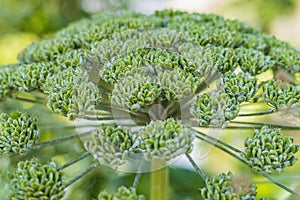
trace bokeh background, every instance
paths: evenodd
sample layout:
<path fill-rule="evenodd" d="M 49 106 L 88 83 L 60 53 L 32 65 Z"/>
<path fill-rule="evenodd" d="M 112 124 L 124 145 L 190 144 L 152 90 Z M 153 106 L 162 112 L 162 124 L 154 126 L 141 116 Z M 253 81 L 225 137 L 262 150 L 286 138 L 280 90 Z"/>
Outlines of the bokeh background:
<path fill-rule="evenodd" d="M 34 41 L 49 37 L 58 30 L 66 26 L 73 21 L 84 17 L 88 17 L 98 12 L 109 11 L 115 12 L 120 9 L 127 9 L 149 14 L 156 10 L 170 8 L 207 13 L 213 13 L 222 15 L 227 18 L 238 19 L 255 27 L 266 33 L 272 34 L 282 40 L 289 42 L 296 48 L 300 49 L 300 0 L 50 0 L 46 1 L 38 0 L 0 0 L 0 64 L 15 63 L 17 54 L 27 45 Z M 112 171 L 104 166 L 94 170 L 70 188 L 66 199 L 93 199 L 101 190 L 114 191 L 121 185 L 131 185 L 135 175 Z M 9 186 L 6 181 L 7 173 L 13 169 L 18 160 L 34 157 L 38 157 L 43 163 L 49 162 L 49 156 L 59 165 L 81 154 L 83 150 L 80 140 L 56 145 L 33 151 L 26 157 L 0 158 L 0 199 L 7 199 L 9 194 Z M 170 170 L 170 182 L 171 186 L 170 199 L 200 199 L 199 188 L 203 187 L 203 182 L 190 166 L 180 159 Z M 23 103 L 11 99 L 5 102 L 0 102 L 0 112 L 9 112 L 14 110 L 25 111 L 39 116 L 39 125 L 43 127 L 48 126 L 70 124 L 67 120 L 50 112 L 45 106 L 28 103 Z M 251 171 L 233 158 L 213 148 L 213 151 L 204 159 L 198 159 L 199 163 L 207 174 L 215 174 L 232 170 L 236 173 L 251 175 Z M 293 199 L 289 195 L 261 177 L 253 177 L 259 185 L 259 197 L 267 196 L 271 199 Z M 292 169 L 288 169 L 286 174 L 275 177 L 282 182 L 300 190 L 300 177 L 299 164 Z M 242 147 L 242 141 L 252 131 L 238 130 L 227 130 L 220 138 L 238 147 Z M 71 178 L 87 167 L 91 160 L 85 159 L 66 170 L 67 177 Z M 72 134 L 73 130 L 62 130 L 42 130 L 42 140 L 52 139 L 53 135 L 60 136 Z M 145 194 L 148 198 L 149 190 L 149 174 L 143 174 L 138 192 Z M 300 143 L 299 136 L 299 131 L 291 131 L 286 133 L 296 138 L 296 142 Z M 298 126 L 300 121 L 291 121 Z M 267 120 L 261 117 L 261 121 Z"/>

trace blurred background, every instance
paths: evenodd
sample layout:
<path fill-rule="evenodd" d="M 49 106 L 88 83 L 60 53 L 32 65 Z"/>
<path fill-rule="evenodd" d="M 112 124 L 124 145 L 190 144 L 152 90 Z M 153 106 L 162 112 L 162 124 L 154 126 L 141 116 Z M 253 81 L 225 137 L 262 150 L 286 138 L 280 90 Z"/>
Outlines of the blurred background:
<path fill-rule="evenodd" d="M 34 41 L 49 37 L 58 30 L 66 26 L 73 21 L 84 17 L 88 17 L 96 13 L 104 11 L 114 11 L 124 9 L 150 14 L 155 10 L 170 8 L 207 13 L 213 13 L 222 15 L 227 18 L 238 19 L 277 37 L 292 44 L 296 48 L 300 49 L 300 0 L 171 0 L 50 0 L 46 1 L 36 0 L 0 0 L 0 64 L 15 63 L 17 54 L 26 46 Z M 131 185 L 135 175 L 116 172 L 108 168 L 103 167 L 92 172 L 79 182 L 74 185 L 68 195 L 68 199 L 90 199 L 98 194 L 102 190 L 114 191 L 119 185 Z M 200 199 L 198 188 L 203 187 L 203 182 L 190 167 L 179 161 L 176 166 L 170 169 L 170 179 L 172 194 L 177 194 L 171 199 Z M 252 173 L 231 157 L 219 151 L 214 149 L 207 158 L 197 160 L 208 174 L 215 174 L 234 169 L 236 173 Z M 0 112 L 9 112 L 13 110 L 26 110 L 39 116 L 39 122 L 41 126 L 46 125 L 64 124 L 69 123 L 63 118 L 53 114 L 44 106 L 22 103 L 11 100 L 7 102 L 0 102 Z M 82 143 L 71 143 L 73 151 L 71 155 L 70 148 L 63 144 L 49 147 L 31 153 L 29 157 L 38 157 L 43 161 L 42 155 L 53 155 L 53 160 L 61 164 L 82 153 Z M 19 158 L 10 159 L 3 157 L 0 161 L 0 199 L 6 199 L 8 186 L 5 181 L 7 172 L 14 166 Z M 288 195 L 260 177 L 256 177 L 255 181 L 259 183 L 259 197 L 268 196 L 273 193 L 275 199 L 289 198 Z M 223 139 L 238 147 L 242 147 L 242 141 L 250 132 L 245 131 L 241 133 L 237 131 L 227 131 L 222 135 Z M 278 178 L 282 182 L 299 188 L 300 176 L 299 171 L 287 170 L 287 175 Z M 78 173 L 87 166 L 90 160 L 84 160 L 75 166 L 68 169 L 66 173 L 71 177 Z M 141 183 L 139 191 L 147 196 L 149 192 L 149 175 L 142 175 Z M 42 140 L 54 134 L 58 134 L 56 130 L 43 133 Z M 299 131 L 288 133 L 294 137 L 299 136 Z M 62 132 L 59 136 L 71 134 L 71 130 Z M 234 137 L 223 136 L 229 134 L 234 135 Z M 300 168 L 299 162 L 294 168 Z M 43 162 L 48 162 L 48 156 Z M 300 142 L 299 137 L 295 140 Z"/>

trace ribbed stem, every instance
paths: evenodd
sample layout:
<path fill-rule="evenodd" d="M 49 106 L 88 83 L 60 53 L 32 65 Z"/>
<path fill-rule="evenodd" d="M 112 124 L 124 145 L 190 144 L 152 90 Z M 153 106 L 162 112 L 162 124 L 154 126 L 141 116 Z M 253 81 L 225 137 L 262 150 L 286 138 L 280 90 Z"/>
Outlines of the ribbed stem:
<path fill-rule="evenodd" d="M 98 162 L 96 162 L 94 163 L 87 168 L 75 177 L 66 183 L 65 187 L 67 187 L 71 185 L 81 178 L 88 173 L 93 169 L 99 165 L 101 164 Z"/>
<path fill-rule="evenodd" d="M 158 159 L 153 159 L 151 163 L 152 165 L 152 169 L 155 170 L 151 172 L 151 200 L 167 200 L 168 186 L 168 168 L 166 164 L 166 161 Z"/>
<path fill-rule="evenodd" d="M 142 160 L 139 166 L 135 177 L 134 182 L 132 187 L 136 189 L 137 189 L 138 184 L 141 176 L 142 174 L 142 168 L 144 163 Z"/>
<path fill-rule="evenodd" d="M 222 145 L 232 150 L 233 151 L 237 152 L 236 153 L 242 154 L 244 153 L 240 150 L 222 141 L 217 139 L 202 132 L 197 130 L 196 131 L 194 127 L 193 130 L 194 131 L 196 132 L 196 136 L 198 134 L 204 137 L 206 137 L 213 141 Z"/>
<path fill-rule="evenodd" d="M 69 161 L 61 166 L 57 168 L 59 169 L 57 170 L 62 170 L 76 163 L 76 162 L 80 162 L 78 161 L 82 160 L 90 155 L 90 154 L 91 153 L 87 152 L 83 154 L 79 157 Z"/>
<path fill-rule="evenodd" d="M 86 132 L 72 135 L 59 138 L 57 138 L 50 140 L 42 142 L 36 143 L 33 147 L 35 148 L 42 147 L 42 146 L 55 144 L 61 142 L 67 141 L 72 139 L 77 138 L 84 135 L 91 133 L 91 131 Z"/>
<path fill-rule="evenodd" d="M 187 154 L 185 154 L 187 158 L 192 165 L 196 171 L 203 179 L 204 181 L 206 179 L 206 175 L 205 174 L 197 165 L 190 155 L 186 153 Z"/>

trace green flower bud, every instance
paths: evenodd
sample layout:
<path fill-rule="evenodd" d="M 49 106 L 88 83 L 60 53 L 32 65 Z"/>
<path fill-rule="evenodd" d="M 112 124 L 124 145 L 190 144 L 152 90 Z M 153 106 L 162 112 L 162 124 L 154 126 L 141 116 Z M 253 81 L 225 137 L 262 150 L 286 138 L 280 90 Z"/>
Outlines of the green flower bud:
<path fill-rule="evenodd" d="M 143 67 L 150 66 L 159 73 L 161 71 L 158 69 L 180 69 L 180 62 L 178 53 L 173 52 L 168 50 L 157 47 L 158 48 L 153 48 L 137 49 L 136 51 L 130 52 L 124 56 L 117 59 L 111 63 L 105 64 L 103 70 L 101 77 L 107 82 L 111 84 L 115 83 L 123 77 L 126 72 Z"/>
<path fill-rule="evenodd" d="M 197 119 L 201 126 L 202 125 L 219 125 L 223 127 L 223 126 L 227 124 L 227 122 L 237 117 L 238 114 L 240 109 L 238 104 L 235 98 L 230 97 L 227 93 L 223 93 L 214 92 L 210 93 L 199 94 L 195 96 L 190 110 L 191 114 Z"/>
<path fill-rule="evenodd" d="M 215 47 L 211 46 L 203 47 L 195 44 L 191 42 L 188 42 L 178 45 L 178 52 L 180 52 L 181 65 L 185 71 L 192 74 L 196 77 L 202 77 L 206 76 L 207 71 L 211 69 L 211 71 L 215 69 L 223 73 L 233 70 L 238 66 L 237 58 L 236 54 L 234 50 L 229 48 Z"/>
<path fill-rule="evenodd" d="M 194 138 L 194 135 L 190 128 L 182 124 L 181 121 L 171 118 L 166 119 L 168 120 L 162 121 L 161 120 L 155 121 L 151 121 L 139 134 L 141 140 L 138 146 L 139 149 L 145 150 L 146 159 L 150 159 L 154 158 L 158 159 L 169 160 L 178 156 L 185 153 L 191 152 L 193 146 L 192 142 Z"/>
<path fill-rule="evenodd" d="M 22 64 L 16 69 L 17 71 L 13 74 L 12 78 L 13 84 L 16 89 L 20 91 L 24 91 L 28 92 L 32 91 L 36 89 L 41 89 L 42 85 L 44 84 L 46 79 L 49 74 L 53 73 L 53 63 L 48 62 L 50 63 L 38 63 L 26 64 Z"/>
<path fill-rule="evenodd" d="M 71 49 L 75 49 L 76 45 L 69 37 L 62 37 L 60 38 L 53 38 L 32 43 L 32 44 L 28 46 L 19 53 L 18 57 L 18 61 L 21 63 L 44 62 L 47 61 L 52 61 L 56 59 L 59 55 L 67 52 Z"/>
<path fill-rule="evenodd" d="M 237 51 L 239 63 L 240 68 L 246 73 L 250 73 L 251 75 L 255 75 L 260 74 L 268 70 L 269 69 L 271 69 L 276 66 L 276 62 L 273 60 L 271 56 L 267 56 L 263 54 L 263 52 L 257 50 L 251 49 L 239 48 Z"/>
<path fill-rule="evenodd" d="M 4 99 L 5 98 L 11 94 L 14 90 L 14 88 L 11 80 L 12 74 L 13 74 L 15 69 L 17 65 L 8 65 L 6 66 L 0 66 L 0 100 Z"/>
<path fill-rule="evenodd" d="M 38 140 L 40 135 L 38 129 L 37 125 L 37 121 L 35 117 L 32 117 L 27 114 L 23 114 L 18 112 L 14 112 L 9 115 L 4 113 L 0 114 L 0 155 L 3 154 L 13 153 L 14 154 L 25 154 Z"/>
<path fill-rule="evenodd" d="M 115 88 L 112 92 L 112 102 L 122 107 L 132 110 L 138 110 L 144 106 L 152 105 L 159 96 L 162 90 L 159 86 L 159 84 L 154 81 L 152 77 L 148 76 L 144 76 L 140 74 L 136 73 L 129 73 L 121 80 L 115 84 Z"/>
<path fill-rule="evenodd" d="M 78 69 L 69 68 L 59 73 L 48 77 L 43 87 L 46 94 L 48 94 L 49 99 L 47 104 L 50 109 L 56 113 L 62 114 L 62 115 L 67 116 L 72 120 L 77 117 L 84 115 L 87 113 L 92 113 L 96 106 L 100 104 L 102 98 L 99 90 L 93 83 L 88 80 L 89 78 L 87 74 L 84 70 Z"/>
<path fill-rule="evenodd" d="M 46 165 L 41 164 L 38 160 L 34 159 L 28 161 L 20 161 L 18 164 L 17 169 L 13 174 L 9 174 L 12 193 L 11 199 L 14 200 L 38 199 L 53 200 L 59 200 L 63 198 L 65 193 L 64 188 L 65 183 L 63 174 L 57 169 L 56 164 L 52 162 Z"/>
<path fill-rule="evenodd" d="M 291 47 L 289 48 L 283 47 L 279 47 L 277 48 L 272 48 L 270 52 L 270 56 L 276 61 L 277 67 L 281 67 L 286 69 L 287 70 L 292 73 L 295 73 L 300 72 L 300 52 L 295 49 Z"/>
<path fill-rule="evenodd" d="M 135 189 L 131 187 L 129 188 L 122 186 L 123 187 L 119 187 L 117 193 L 113 194 L 110 194 L 105 191 L 101 192 L 98 197 L 98 200 L 145 200 L 145 197 L 143 195 L 139 195 L 137 194 Z"/>
<path fill-rule="evenodd" d="M 215 200 L 254 200 L 256 197 L 256 188 L 255 184 L 254 184 L 249 181 L 244 181 L 236 180 L 232 173 L 228 172 L 227 174 L 223 173 L 217 176 L 210 177 L 205 179 L 206 185 L 206 187 L 201 189 L 201 194 L 203 199 L 208 200 L 214 199 Z"/>
<path fill-rule="evenodd" d="M 118 168 L 120 166 L 124 164 L 135 141 L 135 135 L 128 130 L 113 124 L 111 125 L 100 125 L 99 129 L 92 132 L 91 138 L 86 140 L 84 145 L 85 145 L 86 150 L 90 152 L 96 160 L 98 160 L 102 164 L 108 165 L 114 168 Z"/>
<path fill-rule="evenodd" d="M 228 72 L 221 76 L 221 77 L 218 83 L 217 82 L 218 90 L 227 93 L 231 98 L 235 98 L 238 103 L 243 103 L 241 102 L 249 101 L 248 102 L 252 100 L 255 94 L 258 89 L 257 82 L 257 78 L 255 77 L 250 76 L 250 74 L 246 73 L 241 73 L 241 72 L 237 74 L 230 72 Z"/>
<path fill-rule="evenodd" d="M 267 126 L 263 126 L 260 130 L 256 129 L 252 138 L 247 138 L 244 144 L 245 150 L 245 154 L 241 154 L 246 160 L 251 167 L 256 171 L 263 171 L 267 173 L 278 172 L 282 172 L 284 167 L 291 166 L 295 163 L 297 159 L 295 155 L 298 151 L 300 147 L 299 145 L 293 144 L 293 138 L 288 137 L 284 137 L 280 129 L 274 128 L 270 128 Z"/>
<path fill-rule="evenodd" d="M 195 93 L 199 84 L 198 80 L 192 74 L 184 72 L 177 70 L 168 70 L 158 74 L 157 79 L 157 81 L 162 89 L 164 96 L 168 101 L 172 101 L 173 100 L 177 101 L 184 98 L 185 97 Z"/>
<path fill-rule="evenodd" d="M 300 106 L 300 89 L 290 84 L 281 83 L 279 82 L 275 82 L 274 80 L 270 80 L 263 88 L 263 100 L 268 104 L 277 109 L 292 108 L 299 112 Z"/>

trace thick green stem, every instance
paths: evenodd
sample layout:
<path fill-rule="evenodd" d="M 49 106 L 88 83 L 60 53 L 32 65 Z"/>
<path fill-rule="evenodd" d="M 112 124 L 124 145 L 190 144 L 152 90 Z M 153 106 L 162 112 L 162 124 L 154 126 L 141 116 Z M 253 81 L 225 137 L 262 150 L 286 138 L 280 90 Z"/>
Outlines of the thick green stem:
<path fill-rule="evenodd" d="M 168 168 L 166 164 L 166 161 L 157 159 L 153 159 L 152 162 L 152 169 L 153 171 L 151 173 L 151 200 L 167 200 L 168 186 Z"/>

